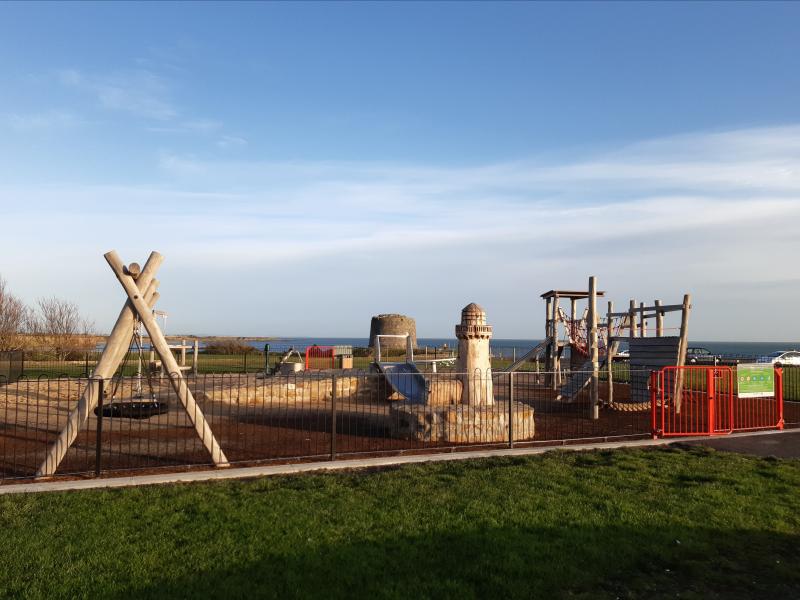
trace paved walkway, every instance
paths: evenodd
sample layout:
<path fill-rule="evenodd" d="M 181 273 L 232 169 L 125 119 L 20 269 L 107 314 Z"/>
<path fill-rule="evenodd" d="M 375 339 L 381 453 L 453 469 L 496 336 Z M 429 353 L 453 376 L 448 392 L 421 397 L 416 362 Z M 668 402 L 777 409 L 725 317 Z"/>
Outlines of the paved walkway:
<path fill-rule="evenodd" d="M 700 445 L 710 447 L 719 450 L 762 456 L 772 456 L 780 458 L 800 458 L 800 429 L 782 432 L 768 432 L 772 435 L 748 435 L 742 434 L 729 436 L 699 439 L 683 442 L 677 442 L 687 445 Z"/>
<path fill-rule="evenodd" d="M 698 438 L 643 440 L 588 444 L 458 452 L 331 461 L 198 471 L 83 480 L 49 481 L 35 483 L 0 485 L 0 495 L 11 494 L 128 487 L 135 486 L 250 478 L 310 472 L 382 467 L 396 465 L 463 460 L 504 456 L 527 456 L 560 450 L 573 451 L 624 448 L 629 447 L 650 447 L 674 444 L 707 445 L 718 449 L 784 457 L 800 457 L 800 431 L 785 432 L 769 431 L 746 434 L 736 434 L 722 438 Z"/>

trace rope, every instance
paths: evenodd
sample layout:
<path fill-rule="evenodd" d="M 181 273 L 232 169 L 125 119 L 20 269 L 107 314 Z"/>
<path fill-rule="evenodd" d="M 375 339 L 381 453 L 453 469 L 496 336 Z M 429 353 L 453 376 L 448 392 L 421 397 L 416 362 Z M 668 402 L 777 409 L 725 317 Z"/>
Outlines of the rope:
<path fill-rule="evenodd" d="M 146 373 L 146 377 L 149 394 L 151 399 L 155 399 L 155 396 L 151 370 L 149 368 L 145 368 Z M 145 366 L 144 362 L 142 358 L 143 354 L 143 349 L 139 341 L 138 336 L 134 335 L 133 338 L 135 342 L 139 355 L 139 359 L 143 369 Z"/>
<path fill-rule="evenodd" d="M 630 403 L 612 401 L 608 406 L 610 409 L 623 412 L 641 412 L 651 409 L 651 402 L 649 401 Z"/>

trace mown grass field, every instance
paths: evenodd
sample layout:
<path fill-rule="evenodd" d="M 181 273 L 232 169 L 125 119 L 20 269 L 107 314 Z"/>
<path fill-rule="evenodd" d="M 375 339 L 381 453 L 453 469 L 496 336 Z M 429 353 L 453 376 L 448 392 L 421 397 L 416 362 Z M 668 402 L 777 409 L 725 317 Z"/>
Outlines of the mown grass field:
<path fill-rule="evenodd" d="M 211 354 L 199 353 L 198 370 L 199 374 L 210 373 L 228 373 L 259 372 L 265 369 L 265 354 L 261 352 L 252 352 L 245 354 Z M 40 377 L 54 378 L 59 377 L 83 377 L 94 368 L 99 359 L 100 353 L 93 353 L 80 360 L 59 361 L 44 359 L 29 359 L 25 362 L 24 375 L 31 380 Z M 136 355 L 127 356 L 121 367 L 124 375 L 135 375 L 138 367 L 138 359 Z M 368 369 L 374 360 L 371 356 L 354 356 L 353 361 L 353 369 Z M 503 370 L 512 363 L 512 359 L 496 357 L 492 359 L 492 369 Z M 273 367 L 280 361 L 282 353 L 271 352 L 269 356 L 269 366 Z M 627 365 L 615 365 L 618 376 L 627 377 Z M 537 367 L 533 362 L 520 367 L 520 371 L 536 371 Z M 455 363 L 455 357 L 450 363 L 438 366 L 439 370 L 453 370 Z M 327 368 L 328 364 L 319 359 L 312 363 L 312 368 Z M 423 370 L 430 371 L 432 366 L 423 362 L 419 364 Z M 400 361 L 406 360 L 403 355 L 389 359 Z M 415 358 L 421 361 L 426 361 L 424 354 Z M 191 364 L 191 353 L 187 357 L 187 364 Z M 435 358 L 432 353 L 429 358 Z"/>
<path fill-rule="evenodd" d="M 650 449 L 575 453 L 555 452 L 538 456 L 410 466 L 386 470 L 280 477 L 257 480 L 7 497 L 0 497 L 0 595 L 5 597 L 50 598 L 211 597 L 440 598 L 800 598 L 800 461 L 755 458 L 701 449 Z"/>

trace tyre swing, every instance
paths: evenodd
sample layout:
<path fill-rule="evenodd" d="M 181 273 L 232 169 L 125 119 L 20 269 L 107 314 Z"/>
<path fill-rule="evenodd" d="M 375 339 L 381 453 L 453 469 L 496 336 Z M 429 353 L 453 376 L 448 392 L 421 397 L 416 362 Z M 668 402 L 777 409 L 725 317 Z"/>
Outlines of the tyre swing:
<path fill-rule="evenodd" d="M 147 396 L 145 396 L 142 386 L 143 349 L 141 327 L 141 321 L 137 318 L 135 322 L 132 340 L 136 346 L 137 358 L 137 384 L 131 399 L 126 400 L 122 399 L 115 400 L 123 378 L 124 368 L 132 354 L 130 345 L 114 380 L 110 396 L 112 402 L 93 408 L 95 416 L 107 418 L 146 419 L 169 412 L 169 405 L 167 401 L 158 400 L 154 390 L 151 369 L 146 369 L 146 379 L 148 390 Z"/>

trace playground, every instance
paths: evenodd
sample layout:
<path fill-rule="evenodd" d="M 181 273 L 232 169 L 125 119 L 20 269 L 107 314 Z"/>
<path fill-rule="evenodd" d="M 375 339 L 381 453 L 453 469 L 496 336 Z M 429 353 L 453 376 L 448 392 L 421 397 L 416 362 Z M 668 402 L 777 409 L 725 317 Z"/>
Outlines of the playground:
<path fill-rule="evenodd" d="M 602 314 L 597 301 L 606 296 L 591 276 L 586 290 L 552 289 L 540 295 L 545 307 L 544 340 L 528 353 L 493 369 L 490 341 L 493 333 L 486 311 L 474 302 L 464 307 L 455 326 L 458 350 L 443 358 L 417 354 L 415 322 L 408 316 L 393 314 L 378 315 L 370 322 L 370 362 L 356 369 L 351 346 L 309 346 L 303 353 L 292 349 L 252 373 L 198 373 L 196 344 L 168 344 L 160 329 L 154 306 L 159 297 L 156 273 L 163 257 L 154 252 L 144 266 L 127 265 L 112 251 L 105 257 L 128 297 L 90 378 L 22 379 L 0 386 L 2 480 L 109 474 L 127 471 L 310 460 L 402 453 L 453 451 L 464 448 L 564 444 L 657 436 L 722 435 L 735 431 L 779 428 L 800 422 L 800 404 L 782 401 L 783 369 L 766 372 L 771 386 L 747 395 L 737 393 L 737 378 L 730 367 L 685 366 L 691 305 L 689 294 L 676 304 L 629 302 L 625 311 L 616 312 L 610 300 Z M 622 342 L 628 344 L 628 357 L 617 356 Z M 141 340 L 146 332 L 152 346 L 146 350 Z"/>

